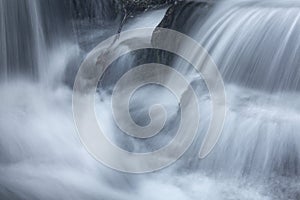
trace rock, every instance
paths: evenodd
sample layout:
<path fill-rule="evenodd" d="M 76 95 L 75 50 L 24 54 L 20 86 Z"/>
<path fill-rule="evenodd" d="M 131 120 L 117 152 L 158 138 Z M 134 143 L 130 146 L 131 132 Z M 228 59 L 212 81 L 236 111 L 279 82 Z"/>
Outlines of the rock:
<path fill-rule="evenodd" d="M 204 1 L 195 1 L 185 0 L 183 1 L 177 1 L 169 7 L 164 17 L 158 26 L 158 27 L 171 29 L 189 35 L 190 32 L 195 22 L 205 18 L 209 11 L 212 4 Z M 155 57 L 163 63 L 169 65 L 171 64 L 173 60 L 176 56 L 167 52 L 157 51 Z M 155 43 L 163 41 L 160 37 L 160 32 L 157 30 L 155 30 L 152 36 L 152 42 L 155 47 Z M 181 41 L 176 41 L 179 42 Z"/>
<path fill-rule="evenodd" d="M 170 4 L 175 3 L 176 0 L 120 0 L 123 7 L 127 12 L 131 12 L 131 13 L 143 11 L 150 9 L 156 8 Z"/>
<path fill-rule="evenodd" d="M 183 1 L 176 1 L 167 11 L 165 16 L 161 22 L 157 27 L 168 28 L 185 33 L 188 33 L 191 29 L 195 21 L 199 21 L 199 19 L 203 19 L 208 12 L 212 4 L 209 3 L 204 1 L 194 1 L 187 0 Z"/>
<path fill-rule="evenodd" d="M 82 20 L 83 19 L 95 20 L 110 21 L 115 19 L 119 13 L 118 10 L 118 2 L 115 0 L 116 1 L 100 0 L 87 0 L 83 1 L 79 0 L 64 0 L 69 6 L 72 13 L 73 18 Z"/>

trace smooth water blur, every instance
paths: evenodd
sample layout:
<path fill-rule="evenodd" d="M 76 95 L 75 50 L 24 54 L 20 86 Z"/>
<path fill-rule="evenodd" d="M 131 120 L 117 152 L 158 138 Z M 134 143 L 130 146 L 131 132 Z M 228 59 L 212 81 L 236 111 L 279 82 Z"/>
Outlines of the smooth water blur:
<path fill-rule="evenodd" d="M 206 171 L 230 173 L 231 175 L 244 176 L 248 175 L 266 178 L 280 175 L 289 176 L 299 176 L 299 169 L 300 153 L 298 127 L 300 110 L 297 101 L 299 97 L 299 86 L 300 42 L 299 38 L 300 28 L 300 1 L 287 2 L 279 1 L 265 1 L 261 2 L 253 1 L 244 2 L 232 1 L 225 1 L 214 6 L 213 10 L 205 22 L 190 21 L 187 23 L 195 23 L 191 35 L 205 47 L 216 62 L 225 81 L 228 104 L 227 120 L 225 124 L 223 134 L 216 148 L 207 159 L 193 165 Z M 177 68 L 182 69 L 188 68 L 181 62 L 177 62 Z"/>
<path fill-rule="evenodd" d="M 30 1 L 24 0 L 0 0 L 0 44 L 1 48 L 0 53 L 0 64 L 1 80 L 8 80 L 13 77 L 20 76 L 24 77 L 24 75 L 31 78 L 38 79 L 46 78 L 49 71 L 47 71 L 51 66 L 46 65 L 51 61 L 52 57 L 48 55 L 48 51 L 59 51 L 61 47 L 61 44 L 72 43 L 71 26 L 67 23 L 68 13 L 58 0 L 50 1 L 47 0 L 42 2 L 35 0 Z"/>
<path fill-rule="evenodd" d="M 201 142 L 211 116 L 210 98 L 204 83 L 183 60 L 175 60 L 173 66 L 188 78 L 196 92 L 200 105 L 201 120 L 198 139 L 181 159 L 171 167 L 152 174 L 134 175 L 119 173 L 103 166 L 92 158 L 80 143 L 73 120 L 71 104 L 72 92 L 70 85 L 80 63 L 86 53 L 107 36 L 115 33 L 117 24 L 95 26 L 95 21 L 89 26 L 89 6 L 85 7 L 78 1 L 74 4 L 77 9 L 81 10 L 72 22 L 68 13 L 62 12 L 63 5 L 57 1 L 32 1 L 0 0 L 0 63 L 1 77 L 0 94 L 1 98 L 0 111 L 0 197 L 4 199 L 155 199 L 254 200 L 277 200 L 299 199 L 300 184 L 299 180 L 300 166 L 300 131 L 299 77 L 298 67 L 300 63 L 299 18 L 298 2 L 268 1 L 261 2 L 219 1 L 211 10 L 205 22 L 186 21 L 194 24 L 190 34 L 208 50 L 216 62 L 225 80 L 228 108 L 223 134 L 213 152 L 204 161 L 197 158 Z M 165 105 L 169 117 L 165 127 L 159 135 L 148 140 L 140 140 L 128 137 L 116 127 L 111 113 L 110 92 L 99 88 L 99 95 L 95 103 L 99 122 L 111 140 L 124 149 L 136 152 L 147 152 L 160 148 L 169 142 L 178 126 L 180 112 L 177 101 L 168 90 L 152 85 L 140 89 L 133 95 L 130 106 L 132 117 L 139 125 L 146 125 L 149 120 L 147 113 L 150 106 L 156 103 Z M 156 27 L 166 10 L 159 10 L 136 16 L 125 25 L 125 30 L 143 27 Z M 130 55 L 119 60 L 106 76 L 111 81 L 132 67 L 136 58 Z M 98 20 L 112 17 L 107 10 L 111 5 L 101 1 L 92 13 Z"/>
<path fill-rule="evenodd" d="M 268 92 L 285 91 L 295 91 L 299 90 L 299 73 L 298 66 L 300 62 L 300 40 L 299 36 L 300 32 L 300 1 L 264 1 L 258 2 L 254 1 L 230 4 L 227 1 L 215 6 L 215 10 L 204 24 L 200 31 L 195 24 L 193 34 L 211 54 L 218 65 L 226 82 L 237 84 L 240 86 L 265 90 Z"/>

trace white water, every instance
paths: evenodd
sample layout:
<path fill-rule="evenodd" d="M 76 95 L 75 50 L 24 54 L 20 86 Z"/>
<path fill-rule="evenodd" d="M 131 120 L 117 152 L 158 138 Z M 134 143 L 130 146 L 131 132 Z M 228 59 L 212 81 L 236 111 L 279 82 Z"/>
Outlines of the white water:
<path fill-rule="evenodd" d="M 299 42 L 297 38 L 298 28 L 296 19 L 298 9 L 290 6 L 283 11 L 281 7 L 264 8 L 252 6 L 239 8 L 229 19 L 224 17 L 229 31 L 214 20 L 223 12 L 231 12 L 234 8 L 227 10 L 215 10 L 209 21 L 199 30 L 195 29 L 194 37 L 205 45 L 219 65 L 227 83 L 228 111 L 223 134 L 217 146 L 206 160 L 197 160 L 197 153 L 200 146 L 195 143 L 178 163 L 162 171 L 153 174 L 137 175 L 122 174 L 109 169 L 92 159 L 80 143 L 76 133 L 72 117 L 71 100 L 72 90 L 63 84 L 63 76 L 67 66 L 76 56 L 80 56 L 78 44 L 67 41 L 54 49 L 45 47 L 39 49 L 50 58 L 47 62 L 48 67 L 42 74 L 39 82 L 28 81 L 19 77 L 10 79 L 0 85 L 1 102 L 0 109 L 0 199 L 147 199 L 181 199 L 226 200 L 295 199 L 299 198 L 300 184 L 299 180 L 300 142 L 300 113 L 299 94 L 293 83 L 299 79 L 297 72 Z M 121 134 L 116 128 L 111 118 L 109 95 L 100 96 L 104 100 L 97 102 L 99 121 L 119 145 L 130 150 L 145 151 L 158 148 L 168 142 L 177 119 L 177 105 L 172 95 L 162 89 L 147 87 L 137 93 L 133 98 L 133 117 L 141 123 L 145 123 L 143 117 L 149 105 L 157 101 L 166 105 L 170 116 L 169 127 L 163 131 L 163 135 L 148 142 L 137 141 Z M 210 116 L 209 98 L 199 77 L 194 77 L 192 83 L 197 92 L 199 99 L 202 116 L 199 133 L 199 145 Z M 156 26 L 162 17 L 162 11 L 156 11 L 145 16 L 139 16 L 128 24 L 125 29 L 140 27 Z M 266 27 L 259 19 L 275 29 L 270 36 L 262 40 Z M 245 81 L 248 67 L 258 70 L 257 74 Z M 282 59 L 288 61 L 285 73 L 279 77 Z M 248 20 L 242 17 L 252 12 L 261 17 Z M 268 82 L 260 71 L 262 69 L 266 70 L 271 77 Z M 291 20 L 285 20 L 284 27 L 289 27 L 279 32 L 283 26 L 282 15 Z M 271 14 L 264 9 L 269 9 L 275 13 L 269 20 L 265 17 Z M 292 52 L 287 56 L 280 54 L 285 51 Z M 154 93 L 145 101 L 145 94 Z M 274 81 L 281 83 L 273 89 Z M 206 28 L 216 24 L 215 30 Z M 292 44 L 285 41 L 294 37 Z M 131 59 L 123 59 L 130 65 Z M 184 71 L 178 61 L 178 69 Z M 285 31 L 290 32 L 292 36 L 287 36 Z M 41 72 L 45 66 L 38 66 Z M 255 44 L 259 44 L 259 48 L 254 49 Z M 250 65 L 253 60 L 258 64 Z M 245 47 L 245 51 L 240 51 L 241 47 Z M 235 59 L 238 54 L 241 60 Z M 270 51 L 276 47 L 277 51 Z"/>

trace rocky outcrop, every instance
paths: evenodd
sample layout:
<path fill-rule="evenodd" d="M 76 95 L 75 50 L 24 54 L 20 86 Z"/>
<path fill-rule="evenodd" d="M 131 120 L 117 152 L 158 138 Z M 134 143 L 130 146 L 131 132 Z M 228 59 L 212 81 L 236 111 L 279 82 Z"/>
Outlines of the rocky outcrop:
<path fill-rule="evenodd" d="M 87 0 L 83 1 L 79 0 L 75 0 L 69 1 L 70 0 L 65 0 L 67 4 L 71 4 L 68 6 L 71 7 L 72 14 L 75 19 L 99 19 L 108 20 L 115 19 L 119 15 L 132 15 L 136 13 L 145 11 L 151 9 L 153 9 L 172 4 L 176 2 L 176 0 L 108 0 Z"/>
<path fill-rule="evenodd" d="M 174 3 L 177 1 L 175 0 L 120 0 L 123 7 L 127 12 L 135 12 L 144 11 L 150 9 L 156 8 L 170 4 Z"/>
<path fill-rule="evenodd" d="M 207 14 L 212 4 L 208 3 L 204 1 L 194 1 L 186 0 L 184 1 L 177 1 L 173 4 L 170 7 L 167 11 L 165 16 L 161 22 L 158 26 L 164 28 L 168 28 L 185 33 L 188 33 L 194 24 L 195 21 L 198 21 L 204 18 Z"/>
<path fill-rule="evenodd" d="M 177 1 L 169 7 L 164 17 L 158 26 L 158 27 L 172 29 L 188 35 L 189 35 L 192 28 L 196 21 L 199 23 L 199 19 L 205 21 L 205 17 L 210 9 L 212 5 L 206 2 L 202 1 L 203 2 L 186 0 L 184 1 Z M 168 52 L 162 51 L 156 51 L 152 52 L 154 60 L 164 64 L 171 65 L 174 58 L 174 55 Z M 160 35 L 159 31 L 154 31 L 152 38 L 152 43 L 163 41 L 160 39 Z"/>

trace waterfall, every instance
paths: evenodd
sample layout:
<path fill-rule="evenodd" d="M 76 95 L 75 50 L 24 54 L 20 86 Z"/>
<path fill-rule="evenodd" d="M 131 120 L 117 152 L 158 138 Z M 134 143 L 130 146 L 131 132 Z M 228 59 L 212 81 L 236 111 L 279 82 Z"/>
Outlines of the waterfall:
<path fill-rule="evenodd" d="M 209 157 L 201 161 L 194 161 L 192 158 L 197 156 L 197 144 L 189 153 L 190 163 L 186 168 L 197 170 L 203 170 L 207 173 L 220 173 L 226 176 L 248 176 L 257 177 L 257 180 L 277 176 L 299 176 L 300 167 L 299 163 L 300 155 L 298 127 L 299 121 L 299 105 L 296 100 L 299 96 L 299 76 L 300 42 L 299 37 L 300 29 L 299 10 L 298 3 L 268 2 L 250 2 L 244 3 L 226 1 L 213 7 L 213 11 L 203 20 L 192 19 L 186 23 L 194 25 L 189 34 L 203 45 L 209 52 L 217 64 L 226 84 L 226 92 L 228 104 L 228 109 L 223 132 L 219 142 Z M 202 78 L 197 76 L 192 82 L 198 89 L 200 96 L 208 98 Z M 183 73 L 189 73 L 189 66 L 178 58 L 173 65 Z M 204 114 L 203 120 L 208 123 L 210 110 L 207 111 L 205 100 L 200 106 Z M 205 132 L 205 127 L 199 133 Z"/>
<path fill-rule="evenodd" d="M 58 1 L 43 1 L 43 2 L 35 0 L 30 1 L 24 0 L 19 1 L 11 0 L 2 0 L 0 3 L 0 11 L 1 15 L 0 24 L 1 49 L 0 56 L 1 63 L 0 67 L 2 79 L 0 80 L 9 80 L 15 77 L 28 77 L 26 78 L 47 82 L 52 82 L 46 79 L 53 79 L 57 74 L 51 74 L 51 72 L 55 72 L 55 66 L 48 66 L 55 62 L 50 54 L 57 54 L 58 51 L 69 51 L 68 48 L 71 48 L 74 39 L 72 39 L 72 28 L 71 23 L 67 22 L 69 14 L 65 7 Z M 59 62 L 63 59 L 62 57 Z"/>
<path fill-rule="evenodd" d="M 14 0 L 10 1 L 0 1 L 1 23 L 1 28 L 0 33 L 1 39 L 1 51 L 0 55 L 1 65 L 1 75 L 5 80 L 13 73 L 19 74 L 20 73 L 27 73 L 36 78 L 40 72 L 37 68 L 44 56 L 39 54 L 44 51 L 45 45 L 45 40 L 43 31 L 41 28 L 41 18 L 38 1 L 17 1 Z M 37 60 L 35 55 L 39 55 Z"/>
<path fill-rule="evenodd" d="M 158 135 L 145 140 L 131 137 L 123 133 L 115 123 L 111 107 L 112 90 L 118 80 L 135 66 L 146 63 L 159 62 L 172 66 L 188 80 L 195 92 L 199 104 L 200 122 L 196 140 L 187 151 L 176 163 L 165 169 L 152 173 L 136 175 L 118 172 L 106 167 L 97 161 L 89 154 L 80 141 L 74 122 L 72 110 L 72 84 L 78 69 L 84 58 L 99 42 L 116 33 L 121 18 L 116 1 L 96 0 L 81 1 L 77 0 L 0 0 L 0 199 L 79 199 L 140 199 L 144 200 L 163 199 L 191 200 L 198 199 L 211 200 L 298 200 L 300 196 L 300 133 L 299 74 L 300 54 L 300 1 L 247 1 L 229 0 L 217 1 L 211 6 L 197 2 L 179 2 L 174 6 L 173 20 L 159 24 L 185 33 L 201 44 L 209 52 L 219 69 L 225 83 L 227 106 L 227 113 L 221 137 L 212 152 L 204 159 L 198 159 L 199 149 L 212 117 L 211 99 L 205 82 L 185 60 L 162 51 L 148 50 L 135 51 L 119 58 L 111 65 L 102 78 L 97 90 L 95 101 L 95 109 L 98 122 L 106 133 L 108 138 L 121 148 L 131 152 L 145 153 L 162 148 L 171 141 L 179 127 L 181 110 L 178 102 L 173 93 L 160 86 L 151 85 L 140 88 L 132 95 L 129 108 L 132 119 L 141 126 L 146 126 L 149 122 L 149 108 L 155 104 L 163 104 L 168 114 L 165 126 Z M 124 30 L 147 27 L 156 27 L 162 19 L 166 10 L 162 9 L 136 15 L 125 24 Z M 129 48 L 124 41 L 116 40 L 116 49 Z"/>
<path fill-rule="evenodd" d="M 201 42 L 209 51 L 213 56 L 220 67 L 224 77 L 228 82 L 251 88 L 262 89 L 272 92 L 281 91 L 292 91 L 299 90 L 299 81 L 298 70 L 300 45 L 300 41 L 298 36 L 300 32 L 299 7 L 299 2 L 286 2 L 277 1 L 273 2 L 259 2 L 237 3 L 230 7 L 225 11 L 221 8 L 215 8 L 219 10 L 203 26 L 202 31 L 195 33 L 197 38 L 201 38 Z M 222 43 L 221 46 L 216 44 Z"/>

